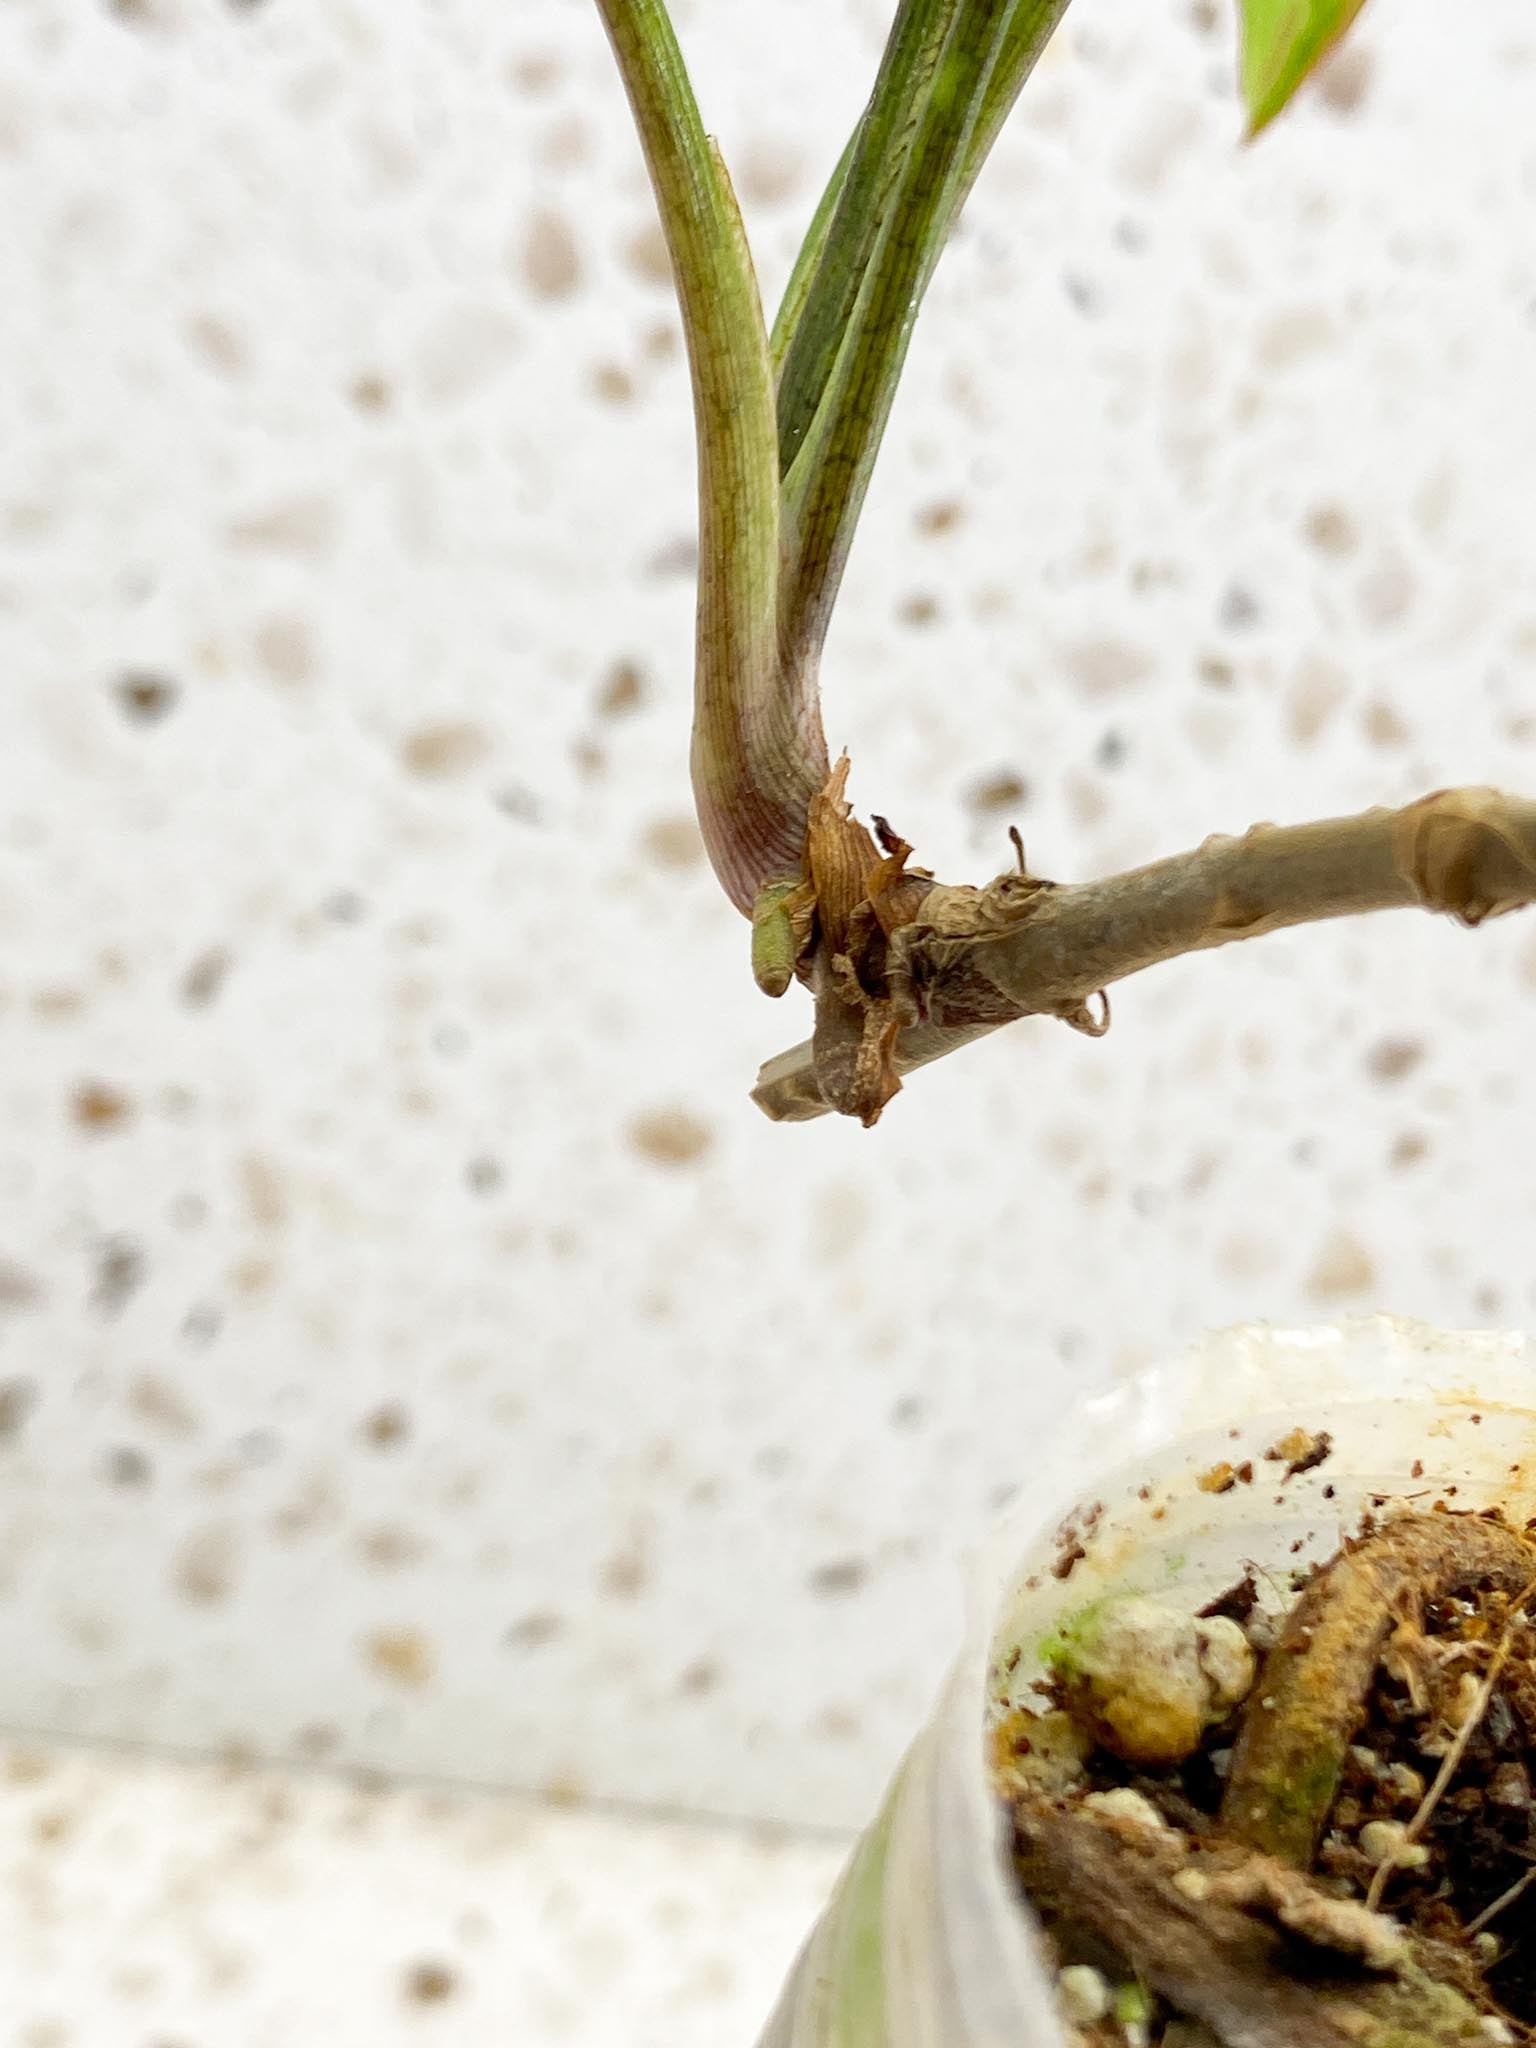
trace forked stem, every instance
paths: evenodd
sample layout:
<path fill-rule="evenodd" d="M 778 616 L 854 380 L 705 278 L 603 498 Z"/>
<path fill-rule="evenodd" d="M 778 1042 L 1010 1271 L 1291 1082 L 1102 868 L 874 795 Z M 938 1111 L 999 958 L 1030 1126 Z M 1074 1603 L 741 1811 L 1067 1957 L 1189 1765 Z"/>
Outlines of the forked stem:
<path fill-rule="evenodd" d="M 789 676 L 778 660 L 779 482 L 773 380 L 755 273 L 729 179 L 701 120 L 663 0 L 598 0 L 633 108 L 670 252 L 691 368 L 698 450 L 699 578 L 692 773 L 701 829 L 719 880 L 736 907 L 748 914 L 763 882 L 800 869 L 809 801 L 825 780 L 827 763 L 814 676 Z"/>
<path fill-rule="evenodd" d="M 981 890 L 935 886 L 891 945 L 895 968 L 909 985 L 918 1015 L 895 1041 L 894 1068 L 899 1075 L 944 1056 L 999 1025 L 1030 1015 L 1073 1016 L 1096 992 L 1162 961 L 1287 927 L 1377 910 L 1418 907 L 1448 914 L 1469 926 L 1536 900 L 1536 802 L 1481 787 L 1440 791 L 1398 810 L 1382 809 L 1296 826 L 1257 825 L 1239 838 L 1215 837 L 1188 852 L 1101 881 L 1052 887 L 1010 874 Z M 774 1121 L 801 1121 L 827 1113 L 810 1040 L 764 1065 L 753 1098 Z"/>

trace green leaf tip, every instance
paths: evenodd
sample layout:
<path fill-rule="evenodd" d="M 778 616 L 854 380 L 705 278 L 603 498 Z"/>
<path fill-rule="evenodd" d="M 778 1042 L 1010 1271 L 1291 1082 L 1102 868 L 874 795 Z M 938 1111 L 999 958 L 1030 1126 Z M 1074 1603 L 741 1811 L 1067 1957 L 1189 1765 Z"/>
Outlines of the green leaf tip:
<path fill-rule="evenodd" d="M 1347 31 L 1365 0 L 1239 0 L 1241 27 L 1240 84 L 1248 116 L 1247 139 L 1255 137 L 1281 113 L 1295 93 Z"/>

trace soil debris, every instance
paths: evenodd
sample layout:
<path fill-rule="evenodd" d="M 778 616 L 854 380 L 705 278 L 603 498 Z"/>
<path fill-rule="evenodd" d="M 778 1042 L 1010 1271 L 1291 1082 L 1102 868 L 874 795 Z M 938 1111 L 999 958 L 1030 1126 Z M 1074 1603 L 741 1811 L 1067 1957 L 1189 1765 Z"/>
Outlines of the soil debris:
<path fill-rule="evenodd" d="M 1321 1466 L 1331 1454 L 1333 1443 L 1332 1434 L 1326 1431 L 1311 1432 L 1297 1426 L 1264 1452 L 1265 1461 L 1284 1463 L 1286 1468 L 1281 1483 Z"/>
<path fill-rule="evenodd" d="M 1489 2042 L 1536 2045 L 1536 1564 L 1536 1538 L 1492 1513 L 1453 1512 L 1445 1505 L 1364 1522 L 1328 1563 L 1299 1575 L 1293 1598 L 1251 1570 L 1194 1614 L 1132 1594 L 1091 1602 L 1044 1646 L 1040 1710 L 1011 1709 L 993 1731 L 994 1782 L 1010 1813 L 1015 1870 L 1055 1953 L 1064 2022 L 1088 2048 L 1486 2048 Z M 1315 1468 L 1332 1448 L 1323 1432 L 1284 1436 L 1265 1455 L 1291 1473 Z"/>

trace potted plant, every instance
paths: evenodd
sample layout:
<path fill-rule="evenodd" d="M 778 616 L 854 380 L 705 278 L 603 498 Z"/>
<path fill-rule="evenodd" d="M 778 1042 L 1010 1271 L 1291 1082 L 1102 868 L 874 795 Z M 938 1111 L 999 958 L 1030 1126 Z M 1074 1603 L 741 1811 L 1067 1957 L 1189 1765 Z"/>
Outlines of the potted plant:
<path fill-rule="evenodd" d="M 1090 2042 L 1392 2048 L 1521 2039 L 1536 2013 L 1506 1965 L 1536 1835 L 1490 1819 L 1497 1781 L 1513 1799 L 1536 1717 L 1526 1599 L 1536 1580 L 1520 1485 L 1531 1422 L 1525 1349 L 1378 1324 L 1343 1332 L 1236 1335 L 1062 1422 L 983 1581 L 970 1647 L 804 1956 L 768 2036 L 775 2048 Z M 1415 904 L 1474 926 L 1536 897 L 1536 804 L 1486 788 L 1438 789 L 1401 808 L 1249 830 L 1096 882 L 1062 883 L 1032 872 L 1016 832 L 1014 866 L 983 884 L 940 882 L 886 817 L 855 818 L 823 733 L 821 651 L 919 305 L 956 216 L 1067 0 L 900 0 L 871 95 L 816 212 L 770 331 L 725 166 L 703 127 L 662 0 L 598 0 L 630 95 L 667 235 L 690 357 L 699 453 L 699 597 L 692 772 L 700 825 L 719 883 L 750 923 L 752 971 L 764 993 L 810 992 L 812 1036 L 762 1067 L 754 1099 L 781 1122 L 837 1113 L 874 1124 L 910 1072 L 1021 1016 L 1046 1014 L 1100 1036 L 1113 982 L 1176 955 L 1322 919 Z M 1251 134 L 1265 128 L 1357 13 L 1359 0 L 1243 0 L 1241 81 Z M 1179 1740 L 1125 1733 L 1172 1722 Z"/>

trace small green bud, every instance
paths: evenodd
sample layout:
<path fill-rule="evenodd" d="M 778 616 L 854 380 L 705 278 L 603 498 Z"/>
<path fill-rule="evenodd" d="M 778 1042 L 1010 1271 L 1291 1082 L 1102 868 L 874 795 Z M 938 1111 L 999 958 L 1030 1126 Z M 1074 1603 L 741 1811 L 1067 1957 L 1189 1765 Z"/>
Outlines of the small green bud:
<path fill-rule="evenodd" d="M 793 923 L 785 905 L 799 884 L 792 882 L 768 883 L 760 890 L 752 912 L 751 956 L 754 979 L 765 994 L 777 998 L 785 993 L 793 979 L 797 949 Z"/>

